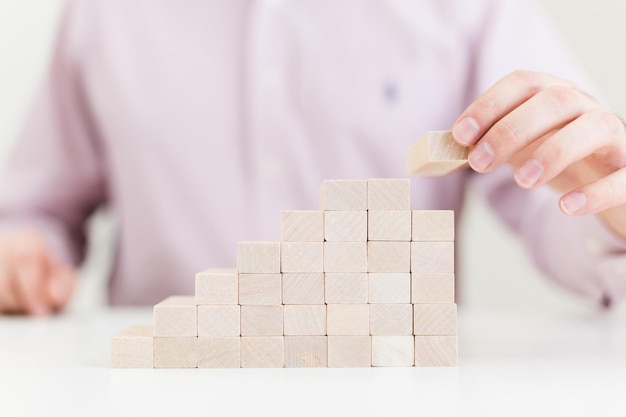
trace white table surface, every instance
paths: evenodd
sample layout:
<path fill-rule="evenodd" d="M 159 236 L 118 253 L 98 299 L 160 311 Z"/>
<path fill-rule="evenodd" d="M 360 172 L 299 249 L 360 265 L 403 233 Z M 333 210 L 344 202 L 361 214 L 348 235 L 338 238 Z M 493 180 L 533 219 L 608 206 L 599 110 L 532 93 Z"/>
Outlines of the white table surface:
<path fill-rule="evenodd" d="M 172 415 L 317 416 L 335 415 L 356 416 L 432 415 L 497 416 L 626 415 L 626 314 L 595 313 L 507 314 L 459 310 L 460 367 L 456 368 L 273 369 L 193 369 L 189 370 L 109 369 L 109 350 L 110 336 L 128 325 L 152 321 L 152 309 L 112 309 L 88 313 L 71 313 L 47 319 L 0 317 L 0 416 L 90 416 L 109 415 L 148 416 Z"/>

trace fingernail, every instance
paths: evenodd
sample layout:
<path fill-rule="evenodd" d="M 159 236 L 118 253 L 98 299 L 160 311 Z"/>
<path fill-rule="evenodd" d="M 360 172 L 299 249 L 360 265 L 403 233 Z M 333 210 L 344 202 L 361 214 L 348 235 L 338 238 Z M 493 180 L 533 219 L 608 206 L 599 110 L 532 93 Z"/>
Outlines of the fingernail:
<path fill-rule="evenodd" d="M 477 135 L 479 131 L 479 126 L 477 122 L 472 118 L 468 117 L 461 120 L 453 129 L 453 135 L 456 140 L 465 145 L 469 145 L 473 142 Z"/>
<path fill-rule="evenodd" d="M 571 215 L 576 214 L 582 210 L 586 206 L 587 202 L 587 199 L 584 193 L 579 192 L 575 192 L 565 196 L 561 200 L 561 207 L 567 214 Z"/>
<path fill-rule="evenodd" d="M 535 159 L 530 159 L 523 164 L 516 173 L 515 178 L 518 184 L 526 188 L 530 188 L 534 186 L 539 181 L 543 174 L 543 166 Z"/>
<path fill-rule="evenodd" d="M 469 163 L 472 168 L 477 171 L 483 171 L 487 170 L 494 160 L 495 155 L 493 150 L 489 143 L 484 142 L 479 145 L 470 153 L 469 158 Z"/>

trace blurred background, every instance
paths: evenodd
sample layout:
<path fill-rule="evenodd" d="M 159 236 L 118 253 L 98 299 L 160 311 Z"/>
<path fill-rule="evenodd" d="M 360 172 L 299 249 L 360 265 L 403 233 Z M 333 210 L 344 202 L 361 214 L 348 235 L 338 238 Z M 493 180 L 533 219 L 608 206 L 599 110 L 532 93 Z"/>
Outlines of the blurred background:
<path fill-rule="evenodd" d="M 470 194 L 463 223 L 457 226 L 460 254 L 459 271 L 463 271 L 460 283 L 464 306 L 494 311 L 515 310 L 587 312 L 593 308 L 590 304 L 558 288 L 533 267 L 515 236 L 509 233 L 481 200 Z M 47 64 L 63 0 L 0 0 L 0 167 L 7 156 L 21 127 L 26 112 Z M 626 12 L 626 2 L 618 0 L 538 0 L 581 62 L 608 106 L 617 113 L 626 116 L 626 53 L 626 26 L 622 23 Z M 105 279 L 108 273 L 115 226 L 114 221 L 106 211 L 100 211 L 92 220 L 90 225 L 92 241 L 88 259 L 81 271 L 82 279 L 72 308 L 83 311 L 104 305 Z"/>

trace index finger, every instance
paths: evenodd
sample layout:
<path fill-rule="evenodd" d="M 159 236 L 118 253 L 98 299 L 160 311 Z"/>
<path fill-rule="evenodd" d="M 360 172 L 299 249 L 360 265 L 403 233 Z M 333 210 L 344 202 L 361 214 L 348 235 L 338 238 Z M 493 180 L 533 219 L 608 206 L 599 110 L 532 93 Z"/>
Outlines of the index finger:
<path fill-rule="evenodd" d="M 552 86 L 575 87 L 573 83 L 542 73 L 520 70 L 512 73 L 501 79 L 471 104 L 461 115 L 454 124 L 452 130 L 455 140 L 466 146 L 472 146 L 499 120 L 542 90 Z"/>

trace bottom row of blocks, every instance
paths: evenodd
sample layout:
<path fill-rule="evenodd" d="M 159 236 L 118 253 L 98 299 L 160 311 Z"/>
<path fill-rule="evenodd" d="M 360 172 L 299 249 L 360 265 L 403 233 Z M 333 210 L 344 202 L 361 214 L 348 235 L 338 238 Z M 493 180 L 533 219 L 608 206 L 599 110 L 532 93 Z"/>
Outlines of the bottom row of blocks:
<path fill-rule="evenodd" d="M 251 337 L 152 337 L 146 325 L 143 336 L 132 335 L 123 332 L 112 339 L 111 358 L 111 367 L 184 368 L 271 368 L 294 367 L 355 367 L 388 366 L 457 366 L 458 339 L 456 335 L 442 336 L 283 336 Z"/>

